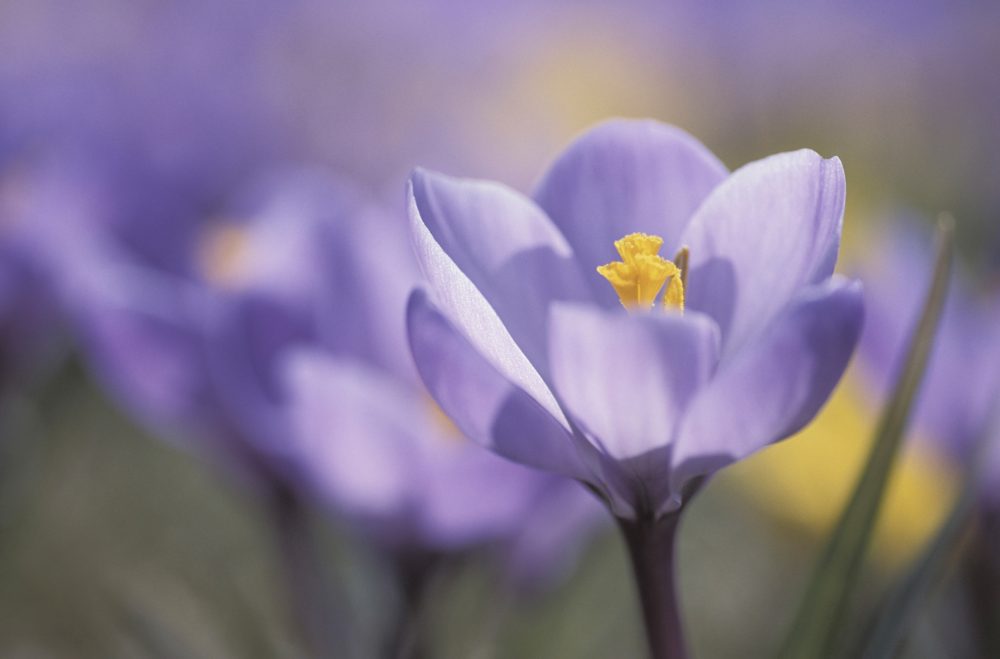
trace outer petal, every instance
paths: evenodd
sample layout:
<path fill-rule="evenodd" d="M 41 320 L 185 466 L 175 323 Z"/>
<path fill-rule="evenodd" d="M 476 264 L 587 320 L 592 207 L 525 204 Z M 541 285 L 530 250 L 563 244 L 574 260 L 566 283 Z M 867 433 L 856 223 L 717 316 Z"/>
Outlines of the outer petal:
<path fill-rule="evenodd" d="M 493 367 L 459 331 L 432 305 L 423 291 L 417 289 L 411 296 L 407 314 L 410 343 L 417 369 L 432 396 L 467 437 L 516 462 L 585 480 L 588 474 L 578 445 L 568 429 L 561 411 L 554 417 L 526 391 Z"/>
<path fill-rule="evenodd" d="M 576 483 L 551 479 L 543 496 L 539 496 L 523 519 L 520 531 L 513 540 L 507 554 L 507 566 L 510 575 L 521 589 L 535 592 L 560 582 L 576 567 L 578 560 L 594 536 L 610 528 L 612 518 L 601 501 Z"/>
<path fill-rule="evenodd" d="M 548 487 L 555 482 L 583 491 L 579 484 L 511 462 L 460 437 L 446 439 L 448 446 L 436 446 L 421 488 L 422 506 L 422 524 L 426 542 L 441 546 L 453 546 L 510 536 L 526 525 L 528 518 L 546 497 Z"/>
<path fill-rule="evenodd" d="M 407 219 L 403 213 L 387 214 L 372 210 L 350 216 L 329 231 L 326 265 L 330 277 L 326 287 L 330 302 L 326 309 L 325 340 L 332 348 L 358 355 L 416 383 L 416 378 L 406 339 L 405 310 L 410 291 L 421 278 L 407 229 Z M 345 311 L 350 314 L 351 322 L 345 322 Z"/>
<path fill-rule="evenodd" d="M 536 356 L 543 348 L 540 339 L 531 335 L 542 331 L 543 326 L 536 327 L 536 332 L 526 331 L 516 332 L 510 328 L 508 317 L 503 319 L 474 281 L 443 248 L 424 220 L 424 214 L 441 215 L 425 205 L 421 209 L 417 196 L 431 199 L 452 194 L 460 195 L 467 190 L 462 183 L 437 177 L 427 185 L 426 177 L 418 173 L 411 182 L 409 210 L 416 254 L 426 277 L 435 292 L 435 298 L 452 323 L 464 334 L 471 350 L 479 353 L 482 359 L 501 376 L 535 400 L 550 414 L 559 418 L 563 415 L 549 388 L 523 348 L 522 342 L 514 339 L 527 339 L 535 348 Z M 493 212 L 500 213 L 514 193 L 503 193 L 494 200 L 500 203 Z M 471 183 L 474 192 L 488 195 L 493 188 Z M 524 313 L 539 313 L 547 317 L 547 310 L 534 308 L 529 304 Z M 427 195 L 421 192 L 418 196 L 418 188 L 423 191 L 433 190 L 440 194 Z M 466 254 L 460 260 L 470 263 L 474 260 Z M 512 202 L 511 212 L 516 214 L 518 204 Z M 487 279 L 480 268 L 478 278 Z M 489 288 L 490 283 L 486 280 L 483 285 Z"/>
<path fill-rule="evenodd" d="M 293 448 L 312 483 L 351 516 L 387 516 L 401 513 L 419 485 L 420 464 L 417 449 L 427 412 L 410 391 L 370 368 L 345 360 L 336 360 L 316 351 L 295 351 L 286 356 L 282 368 L 282 377 L 289 400 L 290 417 L 295 431 L 291 436 Z"/>
<path fill-rule="evenodd" d="M 462 438 L 457 432 L 435 417 L 430 399 L 421 391 L 366 365 L 316 350 L 296 350 L 287 356 L 283 368 L 293 422 L 297 432 L 291 434 L 292 447 L 311 482 L 345 514 L 387 539 L 411 543 L 417 540 L 430 547 L 450 548 L 504 537 L 518 530 L 557 478 L 510 462 Z"/>
<path fill-rule="evenodd" d="M 90 280 L 74 285 L 71 312 L 85 352 L 97 376 L 113 394 L 138 416 L 159 430 L 181 431 L 202 430 L 216 421 L 215 400 L 211 395 L 204 351 L 204 335 L 213 321 L 215 307 L 199 289 L 145 269 L 116 264 L 104 265 L 103 271 L 91 273 Z"/>
<path fill-rule="evenodd" d="M 861 284 L 836 277 L 821 285 L 808 289 L 780 316 L 768 330 L 732 358 L 692 403 L 680 429 L 673 455 L 673 487 L 678 493 L 691 478 L 709 474 L 771 443 L 791 435 L 808 423 L 823 405 L 842 375 L 859 338 L 863 317 Z"/>
<path fill-rule="evenodd" d="M 719 323 L 723 336 L 723 359 L 727 358 L 769 324 L 804 286 L 822 281 L 832 274 L 839 246 L 845 195 L 845 179 L 839 159 L 825 160 L 809 149 L 769 157 L 740 168 L 705 200 L 681 238 L 690 248 L 690 272 L 686 294 L 689 308 L 710 314 Z"/>
<path fill-rule="evenodd" d="M 717 358 L 718 332 L 714 323 L 705 316 L 672 314 L 629 315 L 623 312 L 610 312 L 593 307 L 565 304 L 554 307 L 550 338 L 554 381 L 559 395 L 573 416 L 612 459 L 622 460 L 642 455 L 669 443 L 688 403 L 711 374 Z"/>
<path fill-rule="evenodd" d="M 666 246 L 676 248 L 683 230 L 700 204 L 727 175 L 725 166 L 693 137 L 675 127 L 648 120 L 613 120 L 601 124 L 579 137 L 550 168 L 535 194 L 536 200 L 562 231 L 589 275 L 596 266 L 618 259 L 612 242 L 629 233 L 642 232 L 663 236 Z M 592 284 L 599 297 L 610 305 L 618 304 L 614 293 L 600 277 L 591 277 Z"/>
<path fill-rule="evenodd" d="M 462 180 L 417 170 L 410 180 L 410 212 L 417 231 L 418 258 L 449 313 L 452 292 L 444 293 L 442 289 L 455 287 L 454 277 L 439 278 L 440 260 L 428 254 L 434 249 L 426 244 L 428 237 L 486 300 L 521 349 L 536 366 L 543 369 L 548 305 L 554 300 L 579 299 L 585 295 L 583 280 L 568 244 L 546 215 L 529 199 L 502 185 L 484 181 Z M 453 317 L 465 330 L 462 315 Z"/>
<path fill-rule="evenodd" d="M 267 295 L 247 292 L 224 299 L 219 307 L 224 313 L 214 329 L 207 337 L 207 365 L 218 404 L 245 441 L 255 443 L 258 448 L 272 455 L 278 455 L 286 451 L 287 422 L 282 412 L 285 403 L 279 367 L 285 354 L 291 346 L 315 343 L 315 320 L 312 316 L 313 309 L 299 303 Z"/>

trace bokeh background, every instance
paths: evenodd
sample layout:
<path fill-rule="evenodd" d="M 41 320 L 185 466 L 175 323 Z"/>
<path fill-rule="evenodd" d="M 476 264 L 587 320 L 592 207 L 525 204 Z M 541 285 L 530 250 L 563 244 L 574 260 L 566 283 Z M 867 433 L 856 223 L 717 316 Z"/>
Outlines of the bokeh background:
<path fill-rule="evenodd" d="M 288 614 L 268 516 L 247 482 L 191 448 L 193 440 L 155 426 L 100 386 L 75 323 L 79 279 L 100 278 L 102 260 L 81 258 L 97 235 L 149 267 L 177 273 L 190 258 L 190 236 L 252 182 L 299 164 L 336 173 L 390 208 L 402 208 L 406 176 L 418 164 L 456 175 L 498 179 L 527 192 L 555 155 L 581 130 L 609 116 L 651 117 L 680 126 L 698 137 L 731 168 L 775 152 L 807 146 L 843 160 L 849 188 L 841 270 L 879 259 L 879 228 L 904 216 L 918 233 L 942 210 L 956 216 L 963 271 L 976 287 L 989 288 L 1000 260 L 1000 7 L 991 2 L 558 2 L 130 0 L 0 0 L 0 567 L 0 657 L 296 657 L 306 652 Z M 681 535 L 680 566 L 685 619 L 695 657 L 765 657 L 784 633 L 822 539 L 860 466 L 881 397 L 855 368 L 813 428 L 717 477 L 688 510 Z M 581 551 L 566 554 L 565 578 L 511 604 L 497 597 L 489 555 L 472 552 L 438 576 L 426 614 L 436 657 L 640 657 L 642 636 L 625 550 L 610 524 L 580 538 Z M 869 605 L 933 530 L 955 492 L 955 469 L 917 440 L 895 482 L 866 581 Z M 326 575 L 344 594 L 360 644 L 380 637 L 400 598 L 379 561 L 342 521 L 314 509 Z M 960 586 L 952 579 L 938 591 L 906 650 L 910 657 L 974 656 Z M 144 364 L 150 382 L 166 376 Z"/>

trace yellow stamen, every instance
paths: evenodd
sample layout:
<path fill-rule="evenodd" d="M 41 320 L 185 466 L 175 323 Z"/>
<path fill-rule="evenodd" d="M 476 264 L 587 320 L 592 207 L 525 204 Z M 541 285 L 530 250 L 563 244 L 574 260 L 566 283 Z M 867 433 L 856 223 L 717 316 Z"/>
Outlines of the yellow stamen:
<path fill-rule="evenodd" d="M 664 307 L 677 309 L 683 312 L 685 300 L 683 280 L 681 276 L 677 275 L 671 277 L 667 285 L 667 289 L 663 299 L 663 303 Z"/>
<path fill-rule="evenodd" d="M 687 284 L 687 280 L 689 256 L 689 248 L 685 246 L 678 251 L 673 260 L 679 272 L 679 276 L 672 277 L 668 283 L 666 292 L 664 296 L 663 303 L 665 307 L 671 307 L 683 311 L 685 303 L 685 289 Z"/>
<path fill-rule="evenodd" d="M 661 237 L 634 232 L 616 241 L 614 245 L 622 260 L 597 267 L 597 272 L 607 279 L 617 293 L 624 307 L 629 310 L 640 309 L 647 310 L 652 308 L 661 289 L 667 284 L 663 302 L 665 306 L 684 310 L 684 271 L 674 263 L 659 256 L 663 241 Z"/>
<path fill-rule="evenodd" d="M 687 285 L 687 281 L 689 258 L 690 249 L 686 246 L 682 246 L 674 257 L 673 260 L 677 266 L 681 273 L 681 282 L 685 288 Z"/>

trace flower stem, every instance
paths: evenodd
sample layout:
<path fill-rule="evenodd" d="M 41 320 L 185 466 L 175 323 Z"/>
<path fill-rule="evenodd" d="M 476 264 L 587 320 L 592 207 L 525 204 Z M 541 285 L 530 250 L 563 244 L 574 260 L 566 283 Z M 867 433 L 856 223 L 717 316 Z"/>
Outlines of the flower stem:
<path fill-rule="evenodd" d="M 1000 656 L 1000 633 L 997 629 L 996 622 L 1000 617 L 1000 566 L 995 549 L 1000 538 L 1000 517 L 988 504 L 981 506 L 975 534 L 967 548 L 965 560 L 965 587 L 970 607 L 972 622 L 977 632 L 975 636 L 982 656 Z"/>
<path fill-rule="evenodd" d="M 340 617 L 336 611 L 336 603 L 326 581 L 322 561 L 318 555 L 308 513 L 299 496 L 287 488 L 275 484 L 271 492 L 271 511 L 279 558 L 283 572 L 290 609 L 310 656 L 320 658 L 344 656 L 348 646 L 347 639 L 343 637 Z"/>
<path fill-rule="evenodd" d="M 402 605 L 395 631 L 390 637 L 390 647 L 388 655 L 394 659 L 425 659 L 429 654 L 425 632 L 425 608 L 428 591 L 436 573 L 437 560 L 435 556 L 421 552 L 402 550 L 394 554 L 394 561 L 400 592 Z"/>
<path fill-rule="evenodd" d="M 618 520 L 628 548 L 639 594 L 651 659 L 683 659 L 687 658 L 677 597 L 674 569 L 675 537 L 679 516 L 675 514 L 660 519 Z"/>

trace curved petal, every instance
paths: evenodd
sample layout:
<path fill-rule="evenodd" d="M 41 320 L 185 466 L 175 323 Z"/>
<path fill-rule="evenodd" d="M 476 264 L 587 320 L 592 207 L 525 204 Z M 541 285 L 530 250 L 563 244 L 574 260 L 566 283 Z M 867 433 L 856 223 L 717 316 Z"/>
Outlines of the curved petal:
<path fill-rule="evenodd" d="M 285 400 L 279 369 L 284 354 L 293 346 L 314 343 L 316 336 L 314 309 L 292 301 L 253 292 L 223 296 L 219 303 L 220 319 L 206 336 L 206 366 L 220 411 L 225 414 L 234 430 L 247 442 L 273 456 L 281 455 L 286 448 L 287 425 L 282 412 Z"/>
<path fill-rule="evenodd" d="M 633 315 L 580 305 L 561 304 L 554 307 L 550 339 L 554 382 L 559 396 L 571 414 L 608 456 L 619 461 L 639 456 L 669 444 L 689 402 L 710 376 L 716 363 L 718 347 L 718 330 L 710 318 L 697 314 L 665 314 Z"/>
<path fill-rule="evenodd" d="M 673 453 L 673 487 L 678 493 L 691 478 L 711 473 L 799 430 L 815 416 L 839 381 L 858 341 L 864 315 L 860 283 L 835 277 L 824 284 L 807 289 L 767 330 L 720 368 L 719 372 L 692 403 L 681 425 Z"/>
<path fill-rule="evenodd" d="M 506 558 L 507 571 L 517 586 L 529 592 L 537 592 L 562 581 L 577 567 L 578 561 L 594 537 L 608 529 L 612 519 L 602 502 L 577 483 L 550 478 L 548 486 L 524 517 L 519 532 L 512 539 Z"/>
<path fill-rule="evenodd" d="M 555 481 L 565 481 L 567 486 L 582 490 L 579 484 L 514 463 L 461 438 L 452 438 L 452 446 L 443 447 L 431 462 L 421 492 L 422 502 L 420 520 L 426 542 L 441 546 L 455 546 L 507 537 L 515 533 L 526 524 L 527 517 L 545 500 L 547 487 Z"/>
<path fill-rule="evenodd" d="M 217 421 L 216 401 L 212 395 L 205 357 L 205 337 L 214 320 L 216 307 L 201 290 L 186 283 L 143 268 L 103 264 L 103 270 L 94 274 L 93 280 L 74 289 L 73 322 L 92 370 L 110 392 L 145 422 L 163 432 L 203 430 Z"/>
<path fill-rule="evenodd" d="M 498 183 L 457 179 L 417 169 L 410 178 L 410 213 L 418 234 L 425 231 L 429 237 L 491 306 L 519 347 L 536 366 L 544 370 L 546 325 L 549 305 L 553 300 L 580 299 L 586 295 L 583 281 L 568 244 L 546 215 L 529 199 Z M 418 257 L 438 293 L 455 281 L 451 276 L 445 282 L 434 276 L 441 265 L 428 253 L 434 249 L 425 245 L 427 238 L 418 235 Z M 441 300 L 447 309 L 449 295 L 441 294 Z"/>
<path fill-rule="evenodd" d="M 404 213 L 383 213 L 375 208 L 346 218 L 336 226 L 331 226 L 326 241 L 326 270 L 328 278 L 325 288 L 329 301 L 324 307 L 323 342 L 337 350 L 357 355 L 415 383 L 416 377 L 406 340 L 405 311 L 410 291 L 420 280 L 420 274 L 408 233 L 408 224 Z"/>
<path fill-rule="evenodd" d="M 407 321 L 411 348 L 418 372 L 434 399 L 465 435 L 474 441 L 516 462 L 584 480 L 589 472 L 564 417 L 557 407 L 555 416 L 523 389 L 490 364 L 477 350 L 429 301 L 425 292 L 417 289 L 411 296 L 407 312 Z"/>
<path fill-rule="evenodd" d="M 538 361 L 532 362 L 521 341 L 516 341 L 506 319 L 501 319 L 498 312 L 477 285 L 446 252 L 425 223 L 423 215 L 429 213 L 427 208 L 421 209 L 417 199 L 416 187 L 426 187 L 418 182 L 427 180 L 424 175 L 415 175 L 410 184 L 409 214 L 413 233 L 415 251 L 425 276 L 435 293 L 435 299 L 448 316 L 449 321 L 462 332 L 473 350 L 505 379 L 537 401 L 550 414 L 560 419 L 562 414 L 556 401 L 536 367 Z M 461 190 L 461 183 L 445 180 L 444 190 L 454 190 L 456 185 Z M 537 338 L 527 341 L 536 346 L 536 355 L 541 342 Z M 518 338 L 525 339 L 530 332 L 521 331 Z"/>
<path fill-rule="evenodd" d="M 613 120 L 601 124 L 585 133 L 569 146 L 548 171 L 534 195 L 536 200 L 562 231 L 589 275 L 595 267 L 618 259 L 612 243 L 626 234 L 640 232 L 662 236 L 670 249 L 677 249 L 683 230 L 700 204 L 727 175 L 726 167 L 694 138 L 678 128 L 648 120 Z M 617 298 L 603 280 L 593 277 L 592 285 L 609 307 L 617 303 Z"/>
<path fill-rule="evenodd" d="M 772 156 L 747 165 L 736 171 L 703 202 L 681 239 L 690 247 L 690 271 L 687 282 L 686 301 L 688 307 L 709 314 L 718 322 L 723 336 L 723 356 L 724 360 L 771 322 L 804 286 L 817 283 L 831 276 L 838 252 L 845 197 L 844 171 L 838 158 L 826 160 L 808 149 Z"/>
<path fill-rule="evenodd" d="M 435 415 L 431 402 L 421 391 L 364 364 L 313 349 L 298 349 L 287 354 L 282 369 L 294 431 L 290 436 L 291 449 L 309 481 L 343 513 L 365 524 L 384 537 L 410 543 L 418 541 L 429 547 L 452 548 L 503 537 L 518 530 L 557 478 L 519 465 L 465 440 Z"/>
<path fill-rule="evenodd" d="M 295 350 L 285 356 L 281 369 L 281 377 L 288 400 L 288 409 L 293 432 L 290 437 L 291 449 L 310 482 L 347 514 L 357 516 L 393 516 L 403 513 L 419 485 L 418 445 L 422 419 L 428 415 L 413 392 L 370 368 L 344 359 L 335 359 L 317 350 Z"/>

